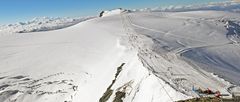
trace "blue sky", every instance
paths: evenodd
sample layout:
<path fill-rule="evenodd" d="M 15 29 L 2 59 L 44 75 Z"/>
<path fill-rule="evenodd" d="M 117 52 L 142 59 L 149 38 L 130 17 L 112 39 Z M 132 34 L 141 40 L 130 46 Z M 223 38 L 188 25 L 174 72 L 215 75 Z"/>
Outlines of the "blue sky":
<path fill-rule="evenodd" d="M 122 7 L 123 8 L 139 8 L 152 7 L 161 6 L 178 5 L 182 5 L 195 4 L 213 2 L 224 1 L 228 1 L 226 0 L 1 0 L 0 3 L 0 24 L 5 24 L 17 22 L 22 21 L 26 21 L 31 19 L 35 17 L 45 17 L 43 16 L 52 17 L 75 17 L 80 16 L 97 15 L 101 10 L 105 10 L 110 9 Z"/>

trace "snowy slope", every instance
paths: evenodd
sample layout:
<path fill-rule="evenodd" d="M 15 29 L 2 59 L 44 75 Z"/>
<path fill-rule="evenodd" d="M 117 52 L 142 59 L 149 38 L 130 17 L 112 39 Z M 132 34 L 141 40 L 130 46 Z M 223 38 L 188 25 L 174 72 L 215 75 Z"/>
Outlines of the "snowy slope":
<path fill-rule="evenodd" d="M 218 75 L 228 81 L 235 84 L 235 85 L 239 85 L 239 49 L 239 28 L 237 22 L 233 20 L 239 20 L 239 14 L 230 13 L 226 12 L 208 11 L 196 11 L 192 12 L 184 12 L 174 13 L 158 12 L 150 13 L 135 13 L 131 14 L 126 17 L 129 21 L 131 26 L 134 26 L 132 31 L 133 37 L 143 42 L 136 47 L 140 50 L 139 56 L 147 66 L 148 69 L 153 71 L 158 77 L 164 80 L 177 90 L 194 97 L 194 93 L 191 93 L 192 86 L 206 88 L 210 88 L 214 90 L 221 90 L 222 93 L 227 93 L 229 92 L 228 88 L 232 86 L 228 83 L 221 81 L 210 74 L 208 72 L 214 73 Z M 140 34 L 143 37 L 134 36 L 134 35 Z M 236 25 L 231 25 L 227 22 L 231 22 Z M 136 45 L 140 43 L 138 42 L 133 44 Z M 228 26 L 232 26 L 233 28 L 228 28 Z M 148 40 L 141 40 L 143 39 L 150 39 Z M 158 26 L 154 25 L 158 24 Z"/>
<path fill-rule="evenodd" d="M 101 100 L 109 102 L 116 100 L 122 100 L 125 102 L 170 102 L 200 96 L 192 91 L 192 87 L 210 88 L 216 91 L 218 90 L 225 94 L 230 94 L 234 92 L 240 92 L 239 86 L 239 61 L 240 57 L 239 50 L 239 14 L 219 11 L 193 11 L 191 12 L 149 12 L 121 13 L 98 18 L 88 20 L 67 28 L 53 31 L 16 34 L 9 34 L 0 37 L 0 98 L 1 102 L 95 102 Z"/>

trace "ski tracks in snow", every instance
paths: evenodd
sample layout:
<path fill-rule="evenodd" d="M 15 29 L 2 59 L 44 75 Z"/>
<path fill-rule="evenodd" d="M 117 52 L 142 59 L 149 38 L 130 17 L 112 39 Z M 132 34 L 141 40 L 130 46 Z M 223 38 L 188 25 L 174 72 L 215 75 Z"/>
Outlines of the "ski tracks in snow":
<path fill-rule="evenodd" d="M 153 29 L 141 26 L 133 23 L 131 18 L 130 15 L 126 14 L 122 14 L 123 26 L 129 37 L 129 41 L 134 48 L 138 50 L 138 55 L 140 59 L 147 69 L 160 79 L 164 81 L 177 91 L 189 96 L 195 97 L 199 95 L 195 93 L 191 90 L 193 85 L 194 86 L 195 86 L 203 88 L 210 88 L 212 89 L 221 91 L 223 93 L 229 94 L 227 88 L 231 86 L 228 82 L 222 81 L 214 77 L 209 73 L 196 66 L 193 65 L 181 59 L 180 55 L 183 53 L 192 49 L 203 48 L 212 47 L 223 46 L 229 44 L 233 44 L 231 43 L 225 43 L 216 45 L 194 46 L 189 47 L 185 47 L 171 51 L 164 55 L 160 55 L 152 51 L 152 44 L 154 44 L 154 39 L 134 31 L 135 30 L 131 27 L 137 27 L 135 28 L 147 30 L 158 33 L 170 36 L 182 39 L 194 40 L 195 41 L 204 43 L 203 41 L 196 39 L 189 38 L 176 35 L 169 33 L 171 32 L 166 32 Z M 197 80 L 193 77 L 195 77 L 198 76 Z"/>

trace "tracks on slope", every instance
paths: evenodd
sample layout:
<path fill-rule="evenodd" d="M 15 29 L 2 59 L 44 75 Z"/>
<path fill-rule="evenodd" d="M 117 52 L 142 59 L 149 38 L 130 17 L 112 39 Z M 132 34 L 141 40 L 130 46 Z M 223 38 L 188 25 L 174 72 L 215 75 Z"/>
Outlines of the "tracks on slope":
<path fill-rule="evenodd" d="M 142 62 L 144 66 L 150 70 L 153 74 L 154 75 L 160 79 L 166 82 L 167 84 L 168 82 L 166 80 L 156 75 L 155 71 L 154 71 L 152 66 L 147 63 L 141 55 L 145 55 L 149 54 L 152 55 L 148 52 L 152 52 L 149 49 L 151 48 L 145 48 L 145 49 L 141 47 L 143 46 L 148 47 L 144 45 L 143 38 L 145 38 L 144 36 L 137 33 L 128 26 L 131 26 L 131 21 L 126 17 L 130 17 L 128 16 L 121 15 L 122 23 L 125 30 L 126 31 L 129 38 L 129 42 L 132 46 L 133 48 L 138 49 L 138 56 Z M 171 96 L 169 92 L 168 94 L 167 88 L 166 90 L 165 87 L 160 83 L 162 86 L 162 87 L 171 101 L 175 101 L 174 100 Z M 176 90 L 178 89 L 174 88 L 171 84 L 169 84 L 170 86 Z M 148 39 L 144 39 L 147 40 L 152 41 L 150 40 L 152 39 L 146 38 Z"/>
<path fill-rule="evenodd" d="M 198 41 L 196 42 L 207 43 L 203 41 L 198 39 L 189 38 L 185 36 L 183 37 L 175 34 L 171 34 L 173 33 L 163 31 L 150 28 L 146 27 L 136 24 L 132 23 L 132 21 L 130 17 L 128 17 L 132 26 L 142 29 L 143 29 L 154 32 L 164 34 L 166 34 L 176 38 L 186 39 L 192 41 Z M 203 48 L 215 47 L 227 45 L 231 45 L 235 43 L 232 42 L 227 42 L 229 43 L 215 44 L 210 45 L 198 46 L 194 46 L 188 47 L 181 49 L 179 49 L 172 51 L 173 53 L 180 54 L 192 49 Z M 148 38 L 158 41 L 158 39 L 153 38 L 149 36 L 146 37 L 150 37 Z M 229 36 L 228 34 L 227 36 Z"/>
<path fill-rule="evenodd" d="M 196 85 L 202 88 L 207 88 L 207 87 L 216 89 L 217 90 L 222 89 L 227 86 L 229 85 L 224 82 L 221 82 L 214 78 L 211 74 L 204 71 L 195 66 L 190 65 L 188 62 L 181 61 L 178 56 L 182 53 L 189 50 L 197 48 L 211 47 L 224 46 L 222 45 L 232 44 L 230 43 L 220 44 L 216 45 L 196 46 L 191 47 L 183 49 L 178 49 L 171 52 L 172 54 L 169 56 L 160 55 L 156 53 L 152 50 L 151 46 L 149 46 L 144 42 L 149 42 L 151 43 L 154 39 L 148 36 L 135 32 L 131 27 L 136 27 L 147 30 L 154 31 L 158 33 L 165 33 L 167 32 L 159 31 L 134 24 L 133 24 L 131 19 L 128 14 L 124 15 L 123 14 L 121 15 L 123 26 L 129 38 L 129 42 L 132 46 L 134 48 L 138 50 L 138 55 L 140 59 L 146 68 L 154 74 L 155 76 L 164 81 L 174 89 L 177 91 L 182 93 L 186 95 L 195 97 L 199 95 L 191 91 L 191 87 L 195 85 Z M 206 82 L 202 80 L 207 80 L 208 83 L 214 83 L 213 85 L 209 84 L 205 86 Z M 172 33 L 171 35 L 178 38 L 182 38 L 183 37 L 175 36 Z M 195 76 L 199 76 L 198 80 L 195 80 Z M 200 42 L 197 38 L 193 40 Z M 162 65 L 158 64 L 160 63 L 165 63 Z M 167 58 L 170 57 L 174 57 L 170 59 Z M 183 65 L 177 66 L 182 63 Z M 186 38 L 189 39 L 191 38 Z"/>

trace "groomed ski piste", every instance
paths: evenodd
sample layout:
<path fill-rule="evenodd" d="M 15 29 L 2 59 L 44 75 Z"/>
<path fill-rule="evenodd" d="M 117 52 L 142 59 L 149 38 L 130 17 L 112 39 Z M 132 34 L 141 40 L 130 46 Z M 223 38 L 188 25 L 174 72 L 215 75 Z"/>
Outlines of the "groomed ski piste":
<path fill-rule="evenodd" d="M 132 12 L 122 9 L 113 10 L 105 12 L 102 17 L 94 18 L 63 29 L 41 32 L 15 33 L 5 33 L 0 36 L 0 101 L 3 102 L 103 102 L 121 101 L 126 102 L 170 102 L 198 97 L 201 97 L 197 92 L 193 91 L 193 87 L 205 89 L 209 88 L 214 91 L 218 91 L 231 97 L 232 93 L 240 92 L 239 84 L 240 72 L 240 14 L 234 12 L 210 10 L 202 10 L 170 12 L 154 11 L 155 12 L 144 11 Z"/>

